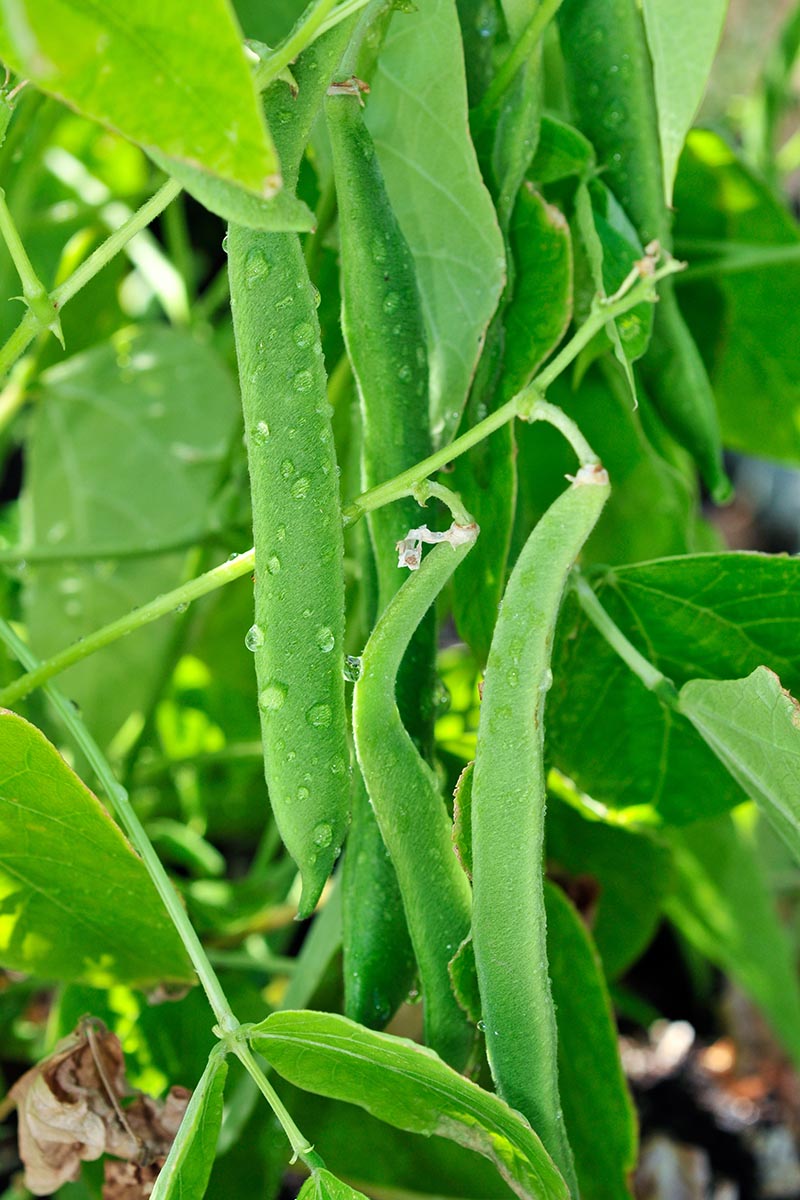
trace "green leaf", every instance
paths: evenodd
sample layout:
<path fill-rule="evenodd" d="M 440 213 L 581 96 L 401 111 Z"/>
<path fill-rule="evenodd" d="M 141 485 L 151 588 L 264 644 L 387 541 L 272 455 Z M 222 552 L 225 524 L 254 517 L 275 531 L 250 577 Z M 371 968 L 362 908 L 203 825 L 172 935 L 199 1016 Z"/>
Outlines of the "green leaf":
<path fill-rule="evenodd" d="M 546 829 L 549 869 L 556 879 L 590 879 L 598 888 L 596 905 L 592 905 L 591 931 L 607 977 L 617 978 L 637 959 L 654 935 L 660 919 L 662 901 L 672 879 L 669 852 L 651 836 L 604 822 L 591 814 L 578 812 L 571 803 L 555 801 L 548 806 Z M 561 782 L 559 792 L 566 786 Z"/>
<path fill-rule="evenodd" d="M 314 1172 L 310 1178 L 304 1183 L 298 1195 L 297 1200 L 368 1200 L 362 1193 L 357 1191 L 324 1169 Z"/>
<path fill-rule="evenodd" d="M 428 0 L 412 13 L 397 11 L 393 17 L 374 77 L 366 115 L 380 161 L 391 203 L 414 257 L 428 335 L 432 429 L 436 441 L 447 442 L 456 430 L 489 320 L 496 307 L 506 277 L 503 244 L 490 196 L 483 182 L 468 131 L 467 102 L 461 35 L 454 0 Z"/>
<path fill-rule="evenodd" d="M 143 864 L 101 805 L 38 729 L 12 712 L 0 711 L 0 959 L 4 967 L 36 975 L 41 979 L 81 981 L 96 986 L 126 983 L 142 987 L 194 982 L 194 972 Z"/>
<path fill-rule="evenodd" d="M 180 582 L 185 552 L 158 553 L 159 548 L 188 546 L 206 536 L 212 519 L 211 504 L 220 480 L 239 415 L 236 390 L 228 371 L 212 349 L 189 334 L 162 327 L 134 333 L 126 331 L 110 342 L 48 370 L 41 378 L 41 403 L 37 405 L 27 451 L 23 506 L 23 545 L 52 554 L 57 561 L 30 563 L 24 574 L 24 609 L 33 646 L 44 657 Z M 174 624 L 167 618 L 69 670 L 64 677 L 68 693 L 80 704 L 90 728 L 102 743 L 108 741 L 131 713 L 146 710 Z"/>
<path fill-rule="evenodd" d="M 641 684 L 582 615 L 573 596 L 562 611 L 553 666 L 554 684 L 548 703 L 548 731 L 552 761 L 584 791 L 601 801 L 618 807 L 653 803 L 666 821 L 681 824 L 723 813 L 745 799 L 741 789 L 685 717 L 665 708 Z M 596 580 L 598 595 L 614 621 L 646 657 L 680 686 L 692 678 L 737 678 L 767 661 L 794 691 L 800 682 L 796 649 L 800 636 L 800 559 L 743 552 L 688 556 L 610 570 Z"/>
<path fill-rule="evenodd" d="M 701 102 L 711 70 L 728 7 L 727 0 L 705 0 L 699 5 L 692 0 L 643 0 L 642 6 L 648 43 L 652 59 L 666 203 L 670 207 L 678 161 L 687 134 Z"/>
<path fill-rule="evenodd" d="M 524 185 L 518 195 L 509 230 L 509 235 L 515 266 L 513 293 L 504 315 L 506 341 L 503 366 L 503 399 L 510 398 L 528 382 L 539 365 L 560 342 L 565 333 L 572 315 L 572 246 L 568 223 L 559 209 L 549 204 L 529 185 Z"/>
<path fill-rule="evenodd" d="M 283 190 L 267 199 L 256 196 L 189 164 L 150 150 L 150 156 L 159 167 L 178 181 L 200 203 L 210 211 L 226 220 L 251 228 L 275 232 L 295 231 L 306 232 L 314 228 L 315 221 L 314 214 L 300 199 Z"/>
<path fill-rule="evenodd" d="M 796 312 L 800 304 L 800 230 L 785 205 L 716 133 L 697 129 L 690 134 L 676 185 L 676 252 L 691 263 L 686 279 L 678 276 L 679 300 L 706 362 L 718 404 L 724 444 L 730 448 L 790 463 L 800 463 L 800 425 L 795 418 L 800 405 L 800 379 L 796 367 Z"/>
<path fill-rule="evenodd" d="M 528 175 L 536 185 L 541 186 L 573 177 L 584 180 L 593 173 L 595 165 L 594 149 L 588 139 L 574 127 L 552 116 L 543 115 L 540 124 L 538 145 Z"/>
<path fill-rule="evenodd" d="M 759 666 L 745 679 L 723 681 L 698 679 L 685 684 L 680 693 L 680 708 L 748 796 L 756 802 L 800 862 L 800 795 L 797 788 L 800 775 L 800 704 L 782 687 L 779 677 L 765 666 Z"/>
<path fill-rule="evenodd" d="M 401 1195 L 411 1200 L 415 1197 L 434 1197 L 439 1200 L 510 1200 L 513 1194 L 487 1159 L 443 1137 L 422 1138 L 379 1121 L 359 1107 L 297 1090 L 280 1080 L 279 1090 L 300 1128 L 313 1131 L 315 1149 L 336 1175 L 350 1179 L 367 1193 Z"/>
<path fill-rule="evenodd" d="M 572 312 L 572 259 L 569 232 L 561 213 L 527 185 L 520 190 L 508 234 L 514 258 L 514 289 L 505 312 L 494 317 L 468 409 L 470 418 L 479 420 L 487 403 L 502 403 L 530 379 L 538 366 L 560 342 Z M 505 579 L 517 488 L 514 445 L 517 432 L 508 424 L 458 460 L 451 480 L 483 532 L 467 561 L 457 572 L 453 598 L 454 614 L 459 633 L 482 663 L 486 660 Z M 501 360 L 504 344 L 507 361 Z"/>
<path fill-rule="evenodd" d="M 637 1126 L 634 1111 L 621 1066 L 611 1005 L 595 948 L 577 912 L 561 890 L 548 883 L 545 890 L 548 956 L 554 1002 L 558 1019 L 559 1051 L 559 1088 L 582 1200 L 629 1200 L 630 1194 L 625 1180 L 636 1164 Z"/>
<path fill-rule="evenodd" d="M 188 0 L 144 0 L 132 5 L 116 0 L 91 5 L 75 0 L 5 0 L 0 9 L 0 58 L 43 90 L 59 97 L 82 114 L 111 127 L 149 150 L 157 150 L 261 196 L 272 196 L 280 186 L 280 167 L 265 122 L 228 0 L 205 0 L 201 7 Z"/>
<path fill-rule="evenodd" d="M 668 837 L 673 853 L 675 884 L 665 904 L 665 913 L 703 956 L 724 970 L 760 1007 L 796 1064 L 800 1059 L 800 991 L 791 943 L 779 920 L 751 841 L 745 808 L 735 813 L 669 832 Z"/>
<path fill-rule="evenodd" d="M 180 1200 L 184 1197 L 201 1200 L 205 1194 L 214 1161 L 223 1112 L 223 1097 L 228 1068 L 224 1055 L 216 1048 L 210 1056 L 205 1070 L 192 1096 L 166 1161 L 159 1173 L 150 1200 Z"/>
<path fill-rule="evenodd" d="M 445 1065 L 433 1052 L 407 1040 L 371 1031 L 340 1016 L 313 1012 L 276 1012 L 253 1029 L 253 1045 L 280 1074 L 298 1086 L 323 1095 L 356 1103 L 381 1120 L 411 1132 L 442 1135 L 491 1159 L 518 1197 L 540 1200 L 567 1200 L 567 1188 L 532 1129 L 497 1097 L 482 1090 Z"/>

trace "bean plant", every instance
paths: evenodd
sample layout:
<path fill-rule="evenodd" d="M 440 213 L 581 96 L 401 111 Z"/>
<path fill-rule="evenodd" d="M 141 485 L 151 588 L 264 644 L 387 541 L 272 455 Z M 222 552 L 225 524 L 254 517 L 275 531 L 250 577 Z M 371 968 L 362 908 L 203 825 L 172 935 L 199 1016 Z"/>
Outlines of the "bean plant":
<path fill-rule="evenodd" d="M 696 999 L 720 1032 L 725 1018 L 700 981 L 716 969 L 751 999 L 790 1062 L 800 1067 L 798 955 L 795 894 L 800 847 L 799 560 L 725 545 L 723 533 L 747 506 L 747 464 L 777 472 L 800 462 L 796 316 L 800 302 L 800 235 L 785 192 L 800 155 L 788 118 L 800 15 L 790 15 L 762 73 L 734 105 L 719 73 L 710 108 L 700 110 L 726 17 L 726 0 L 515 0 L 162 0 L 157 4 L 18 0 L 1 5 L 0 276 L 10 301 L 0 313 L 0 448 L 4 462 L 0 539 L 0 946 L 4 1116 L 16 1107 L 20 1149 L 4 1197 L 240 1197 L 618 1200 L 632 1195 L 638 1125 L 617 1049 L 617 1018 L 634 1028 L 686 1013 L 639 989 L 635 968 L 659 934 L 694 971 Z"/>

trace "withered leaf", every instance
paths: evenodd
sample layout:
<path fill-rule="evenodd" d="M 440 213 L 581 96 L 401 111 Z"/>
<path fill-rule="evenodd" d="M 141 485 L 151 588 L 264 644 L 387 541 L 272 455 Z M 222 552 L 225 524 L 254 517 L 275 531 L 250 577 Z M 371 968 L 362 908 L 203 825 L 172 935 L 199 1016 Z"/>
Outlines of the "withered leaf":
<path fill-rule="evenodd" d="M 60 1042 L 53 1053 L 22 1076 L 9 1092 L 19 1111 L 19 1152 L 25 1167 L 25 1184 L 34 1195 L 48 1195 L 68 1181 L 78 1180 L 82 1161 L 93 1161 L 106 1152 L 141 1166 L 164 1161 L 174 1138 L 191 1095 L 185 1088 L 173 1088 L 164 1102 L 140 1093 L 125 1107 L 121 1101 L 135 1093 L 126 1080 L 124 1058 L 119 1039 L 98 1021 L 85 1018 L 74 1032 Z M 140 1190 L 139 1197 L 150 1194 Z"/>

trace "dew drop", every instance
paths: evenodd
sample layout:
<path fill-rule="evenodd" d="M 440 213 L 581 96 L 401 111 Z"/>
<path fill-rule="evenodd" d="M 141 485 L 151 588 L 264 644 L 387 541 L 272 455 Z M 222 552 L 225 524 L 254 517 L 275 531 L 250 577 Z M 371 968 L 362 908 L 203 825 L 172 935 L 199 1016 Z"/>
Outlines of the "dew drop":
<path fill-rule="evenodd" d="M 258 446 L 262 446 L 268 441 L 270 434 L 268 423 L 263 420 L 259 420 L 253 430 L 252 439 L 254 444 Z"/>
<path fill-rule="evenodd" d="M 338 775 L 344 773 L 346 769 L 346 765 L 344 760 L 340 755 L 335 755 L 330 761 L 329 765 L 331 773 L 334 775 Z"/>
<path fill-rule="evenodd" d="M 267 560 L 266 565 L 268 573 L 273 576 L 277 575 L 281 569 L 281 561 L 277 555 L 273 554 Z"/>
<path fill-rule="evenodd" d="M 323 653 L 328 653 L 333 650 L 335 643 L 335 638 L 332 630 L 326 626 L 322 626 L 317 631 L 315 636 L 317 644 Z"/>
<path fill-rule="evenodd" d="M 319 308 L 321 301 L 321 294 L 319 290 L 316 286 L 312 285 L 312 290 L 315 307 Z"/>
<path fill-rule="evenodd" d="M 265 639 L 264 632 L 258 624 L 253 624 L 249 629 L 245 637 L 245 646 L 249 651 L 254 652 L 264 644 Z"/>
<path fill-rule="evenodd" d="M 221 245 L 223 252 L 227 254 L 228 250 L 229 240 L 227 232 L 223 237 Z"/>
<path fill-rule="evenodd" d="M 308 788 L 304 786 L 299 786 L 297 793 L 297 797 L 300 802 L 304 802 L 308 800 L 310 796 L 310 793 Z"/>
<path fill-rule="evenodd" d="M 305 348 L 311 345 L 314 341 L 314 328 L 310 322 L 300 322 L 295 326 L 293 331 L 295 344 L 300 348 Z"/>
<path fill-rule="evenodd" d="M 313 704 L 307 711 L 306 716 L 307 721 L 312 727 L 319 728 L 326 728 L 332 723 L 332 710 L 329 704 L 325 703 Z"/>
<path fill-rule="evenodd" d="M 293 385 L 295 390 L 302 393 L 308 392 L 313 388 L 314 382 L 314 378 L 312 372 L 308 370 L 303 370 L 294 375 Z"/>
<path fill-rule="evenodd" d="M 507 673 L 506 678 L 509 687 L 516 688 L 519 683 L 519 672 L 517 668 L 510 668 Z"/>
<path fill-rule="evenodd" d="M 485 1021 L 481 1019 L 477 1024 L 477 1029 L 484 1033 L 486 1026 Z"/>
<path fill-rule="evenodd" d="M 174 611 L 179 614 L 186 612 L 189 606 L 187 602 L 182 602 L 175 607 Z"/>
<path fill-rule="evenodd" d="M 372 247 L 372 256 L 375 263 L 384 263 L 387 257 L 387 249 L 384 240 L 378 237 L 377 237 L 373 240 Z"/>
<path fill-rule="evenodd" d="M 254 287 L 270 273 L 270 264 L 263 252 L 257 248 L 252 248 L 247 254 L 245 260 L 245 283 L 248 288 Z"/>
<path fill-rule="evenodd" d="M 357 682 L 361 675 L 362 671 L 362 659 L 357 656 L 346 655 L 344 661 L 343 674 L 346 681 L 353 683 Z"/>
<path fill-rule="evenodd" d="M 294 299 L 292 295 L 287 295 L 274 303 L 274 309 L 277 311 L 281 311 L 294 303 Z"/>
<path fill-rule="evenodd" d="M 290 492 L 293 498 L 300 499 L 304 498 L 308 493 L 310 485 L 310 481 L 307 477 L 301 476 L 291 485 Z"/>
<path fill-rule="evenodd" d="M 312 834 L 313 843 L 320 848 L 327 848 L 333 842 L 333 831 L 331 825 L 326 822 L 320 822 L 314 828 Z"/>
<path fill-rule="evenodd" d="M 277 711 L 284 705 L 288 691 L 287 686 L 281 682 L 276 681 L 267 684 L 262 690 L 259 695 L 259 707 L 264 711 Z"/>
<path fill-rule="evenodd" d="M 285 479 L 289 478 L 294 474 L 296 469 L 294 463 L 288 459 L 282 461 L 280 469 L 281 476 Z"/>
<path fill-rule="evenodd" d="M 398 369 L 398 378 L 403 382 L 409 382 L 412 378 L 413 373 L 411 367 L 407 364 L 405 364 Z"/>
<path fill-rule="evenodd" d="M 396 311 L 400 303 L 400 295 L 396 292 L 389 292 L 385 297 L 383 303 L 383 309 L 385 313 L 390 314 Z"/>

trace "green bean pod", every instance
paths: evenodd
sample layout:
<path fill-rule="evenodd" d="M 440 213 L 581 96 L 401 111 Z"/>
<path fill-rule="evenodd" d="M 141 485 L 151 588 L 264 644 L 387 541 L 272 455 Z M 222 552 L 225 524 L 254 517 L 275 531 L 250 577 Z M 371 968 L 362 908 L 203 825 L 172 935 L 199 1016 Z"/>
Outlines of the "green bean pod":
<path fill-rule="evenodd" d="M 460 1069 L 466 1061 L 474 1036 L 451 988 L 448 965 L 470 928 L 470 888 L 452 849 L 452 825 L 439 790 L 435 774 L 419 754 L 402 722 L 394 695 L 398 670 L 413 632 L 475 540 L 461 544 L 436 546 L 399 590 L 379 620 L 364 650 L 361 677 L 355 685 L 353 723 L 358 760 L 380 831 L 395 868 L 421 979 L 426 1040 L 444 1059 Z"/>
<path fill-rule="evenodd" d="M 603 165 L 603 176 L 634 223 L 644 246 L 656 238 L 666 251 L 671 247 L 671 219 L 663 197 L 663 178 L 652 70 L 637 0 L 563 0 L 558 17 L 569 88 L 580 128 L 591 140 Z M 718 417 L 712 388 L 698 349 L 678 307 L 671 280 L 661 284 L 661 299 L 656 310 L 650 349 L 640 364 L 647 387 L 661 418 L 676 440 L 692 455 L 714 499 L 720 503 L 730 498 L 731 486 L 724 471 Z"/>
<path fill-rule="evenodd" d="M 568 576 L 609 495 L 608 477 L 601 467 L 582 467 L 571 487 L 554 502 L 531 533 L 517 561 L 503 597 L 489 655 L 482 698 L 472 790 L 473 937 L 488 1057 L 499 1094 L 528 1118 L 575 1194 L 574 1166 L 561 1111 L 558 1086 L 556 1021 L 547 967 L 546 926 L 542 878 L 545 805 L 544 712 L 556 618 Z"/>
<path fill-rule="evenodd" d="M 326 100 L 326 115 L 333 156 L 339 214 L 343 333 L 357 383 L 363 418 L 363 484 L 366 489 L 396 475 L 431 453 L 428 408 L 428 371 L 425 329 L 412 255 L 389 202 L 378 160 L 357 97 L 337 94 Z M 374 545 L 379 587 L 379 609 L 383 609 L 399 586 L 394 545 L 418 519 L 418 505 L 410 498 L 371 512 L 368 519 Z"/>
<path fill-rule="evenodd" d="M 389 200 L 375 150 L 357 96 L 341 94 L 328 97 L 325 109 L 333 156 L 339 218 L 343 331 L 358 390 L 362 421 L 362 481 L 365 488 L 399 473 L 430 453 L 427 355 L 424 322 L 412 256 Z M 349 835 L 345 872 L 344 943 L 345 1007 L 348 1016 L 370 1026 L 384 1027 L 413 982 L 414 964 L 392 861 L 384 855 L 372 812 L 365 807 Z M 397 699 L 402 721 L 423 754 L 432 753 L 433 706 L 424 702 L 433 695 L 435 653 L 435 622 L 433 613 L 418 626 L 398 672 Z M 369 514 L 368 521 L 378 581 L 378 613 L 382 612 L 403 581 L 396 562 L 395 543 L 420 518 L 417 503 L 411 497 Z"/>
<path fill-rule="evenodd" d="M 267 784 L 278 829 L 302 876 L 299 916 L 307 916 L 313 909 L 341 848 L 349 820 L 349 759 L 342 665 L 344 653 L 344 580 L 339 491 L 314 292 L 307 274 L 299 240 L 295 234 L 267 234 L 231 225 L 228 236 L 229 273 L 251 484 L 255 554 L 255 622 L 248 636 L 255 660 Z"/>

